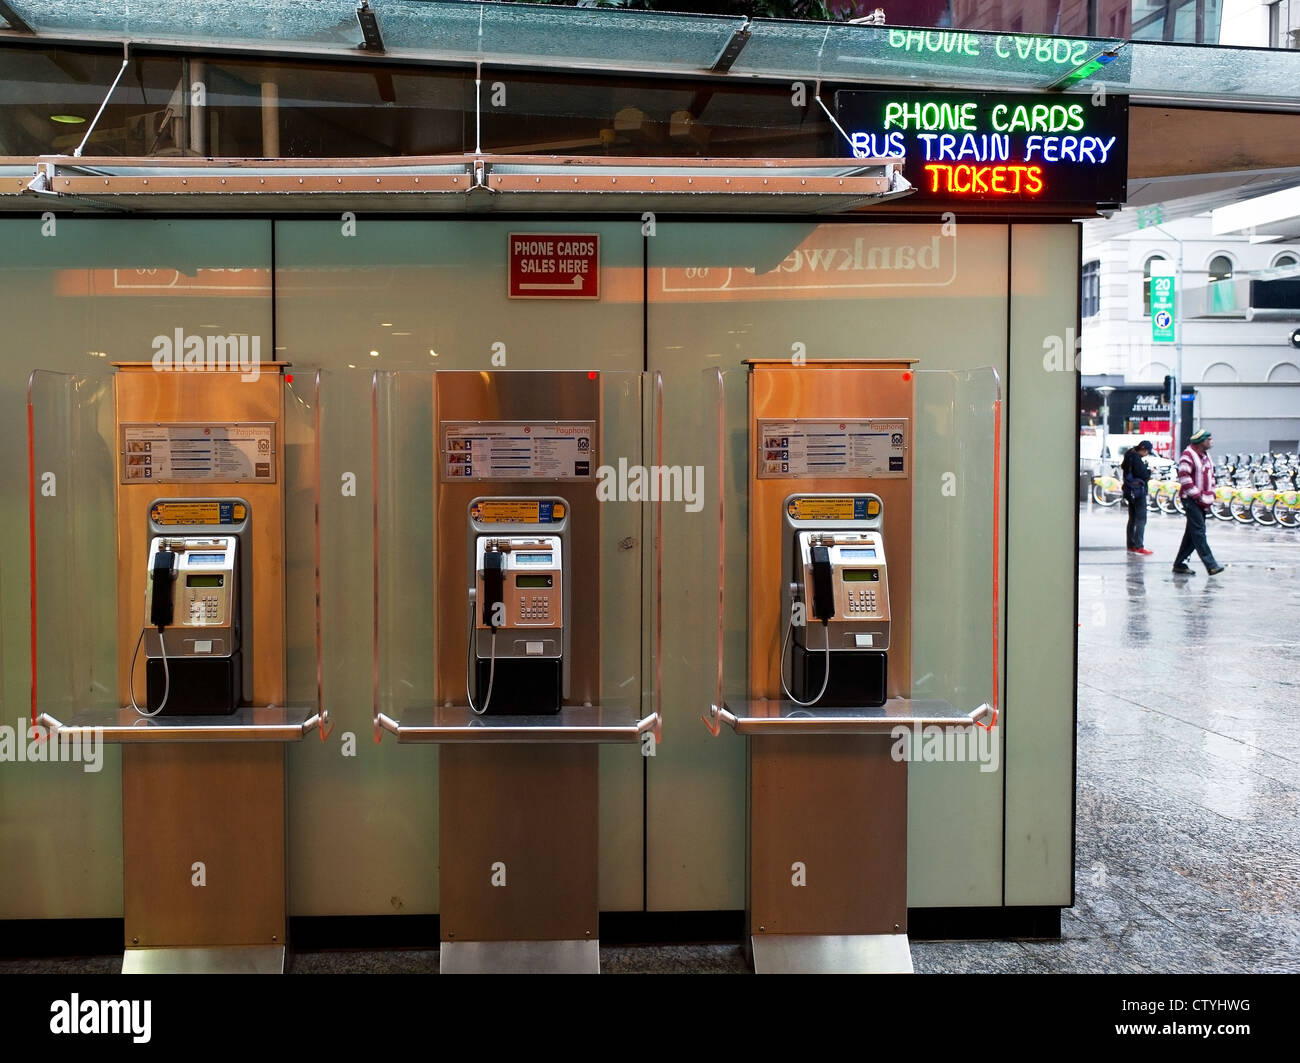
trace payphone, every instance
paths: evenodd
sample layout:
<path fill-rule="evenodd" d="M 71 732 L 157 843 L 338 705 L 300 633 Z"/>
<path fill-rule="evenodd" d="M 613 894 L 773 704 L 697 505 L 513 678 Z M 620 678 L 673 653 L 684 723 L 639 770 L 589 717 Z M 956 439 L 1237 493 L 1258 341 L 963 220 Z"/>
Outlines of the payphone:
<path fill-rule="evenodd" d="M 131 660 L 130 702 L 140 715 L 229 715 L 241 705 L 243 680 L 241 571 L 247 567 L 238 532 L 247 528 L 247 503 L 197 499 L 193 500 L 155 500 L 150 507 L 150 533 L 142 625 Z M 141 644 L 145 647 L 146 703 L 143 708 L 136 699 L 134 676 Z"/>
<path fill-rule="evenodd" d="M 883 503 L 877 495 L 809 495 L 790 495 L 784 502 L 783 550 L 785 631 L 781 646 L 780 671 L 783 693 L 800 706 L 881 706 L 887 699 L 890 616 L 888 568 L 883 533 Z M 787 651 L 790 657 L 790 680 L 785 679 Z"/>
<path fill-rule="evenodd" d="M 557 714 L 569 689 L 564 665 L 569 646 L 564 604 L 569 597 L 567 556 L 567 504 L 563 499 L 509 498 L 476 498 L 470 505 L 468 542 L 472 577 L 469 598 L 466 692 L 471 710 L 477 714 Z"/>

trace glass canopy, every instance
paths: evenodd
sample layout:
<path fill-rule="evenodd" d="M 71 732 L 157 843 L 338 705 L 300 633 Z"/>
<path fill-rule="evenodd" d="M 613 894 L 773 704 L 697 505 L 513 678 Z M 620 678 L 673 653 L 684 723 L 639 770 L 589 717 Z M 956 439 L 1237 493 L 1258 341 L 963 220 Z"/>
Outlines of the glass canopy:
<path fill-rule="evenodd" d="M 1108 89 L 1151 100 L 1209 100 L 1300 110 L 1300 51 L 1238 48 L 952 30 L 933 30 L 634 11 L 443 0 L 372 0 L 379 30 L 366 47 L 355 0 L 263 0 L 255 4 L 219 0 L 196 6 L 134 0 L 7 0 L 4 38 L 77 41 L 110 40 L 320 56 L 531 66 L 762 79 L 815 78 L 845 82 L 1036 91 Z"/>

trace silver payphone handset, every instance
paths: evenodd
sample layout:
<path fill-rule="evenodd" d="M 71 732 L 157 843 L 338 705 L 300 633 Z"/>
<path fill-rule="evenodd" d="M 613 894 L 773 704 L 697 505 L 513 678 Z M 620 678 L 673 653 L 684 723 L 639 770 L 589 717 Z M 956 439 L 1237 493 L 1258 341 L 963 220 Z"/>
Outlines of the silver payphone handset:
<path fill-rule="evenodd" d="M 783 693 L 797 705 L 877 706 L 886 700 L 887 653 L 891 639 L 888 569 L 882 526 L 882 502 L 876 495 L 852 496 L 791 496 L 786 502 L 787 624 L 781 647 L 780 674 Z M 792 641 L 791 681 L 787 685 L 785 659 Z"/>
<path fill-rule="evenodd" d="M 541 714 L 558 712 L 565 693 L 564 659 L 567 648 L 565 601 L 568 594 L 565 535 L 567 506 L 561 501 L 538 500 L 476 499 L 471 508 L 470 548 L 473 553 L 473 584 L 470 588 L 466 691 L 471 710 L 479 716 L 488 713 Z"/>
<path fill-rule="evenodd" d="M 144 603 L 144 618 L 131 663 L 130 695 L 132 707 L 143 716 L 159 716 L 171 702 L 173 714 L 229 714 L 238 705 L 240 685 L 239 621 L 237 537 L 225 535 L 158 535 L 151 538 Z M 135 667 L 142 642 L 146 652 L 147 710 L 136 702 L 134 678 Z"/>

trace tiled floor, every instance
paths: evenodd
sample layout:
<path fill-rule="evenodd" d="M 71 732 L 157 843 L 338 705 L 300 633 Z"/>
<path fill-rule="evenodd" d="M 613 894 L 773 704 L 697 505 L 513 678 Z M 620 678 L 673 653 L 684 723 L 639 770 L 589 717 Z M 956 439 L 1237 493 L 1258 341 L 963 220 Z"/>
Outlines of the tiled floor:
<path fill-rule="evenodd" d="M 1156 554 L 1140 559 L 1124 552 L 1124 511 L 1091 509 L 1081 515 L 1076 906 L 1063 913 L 1062 939 L 1047 941 L 914 942 L 913 957 L 918 972 L 1300 972 L 1300 560 L 1300 532 L 1212 523 L 1209 536 L 1218 560 L 1231 566 L 1218 576 L 1174 577 L 1170 570 L 1183 519 L 1151 516 L 1146 540 Z M 739 946 L 603 947 L 602 966 L 607 973 L 740 973 L 747 969 Z M 290 957 L 291 972 L 436 972 L 437 953 L 420 950 L 301 952 Z M 70 960 L 0 961 L 0 970 L 115 971 L 121 964 L 117 956 Z"/>

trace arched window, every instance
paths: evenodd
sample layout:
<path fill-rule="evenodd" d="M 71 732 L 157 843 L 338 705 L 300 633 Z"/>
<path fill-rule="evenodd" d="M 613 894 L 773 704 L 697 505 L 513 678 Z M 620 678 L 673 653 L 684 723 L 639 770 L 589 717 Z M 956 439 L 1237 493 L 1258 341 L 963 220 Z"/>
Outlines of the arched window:
<path fill-rule="evenodd" d="M 1166 261 L 1166 256 L 1162 254 L 1153 254 L 1145 260 L 1143 271 L 1143 317 L 1149 317 L 1151 313 L 1151 271 L 1153 261 Z"/>
<path fill-rule="evenodd" d="M 1219 254 L 1211 259 L 1208 267 L 1209 281 L 1212 284 L 1232 279 L 1234 269 L 1232 260 L 1227 255 Z"/>
<path fill-rule="evenodd" d="M 1234 274 L 1234 265 L 1231 258 L 1225 254 L 1217 254 L 1211 258 L 1208 269 L 1207 309 L 1212 313 L 1225 313 L 1235 310 L 1235 290 L 1232 282 Z"/>
<path fill-rule="evenodd" d="M 1300 264 L 1300 256 L 1293 252 L 1287 251 L 1276 256 L 1272 263 L 1272 268 L 1279 268 L 1294 267 Z"/>
<path fill-rule="evenodd" d="M 1202 375 L 1202 383 L 1230 383 L 1239 381 L 1239 375 L 1237 370 L 1227 363 L 1220 361 L 1207 366 Z"/>
<path fill-rule="evenodd" d="M 1267 374 L 1266 379 L 1268 383 L 1293 383 L 1300 382 L 1300 367 L 1291 362 L 1283 361 L 1272 366 Z"/>

